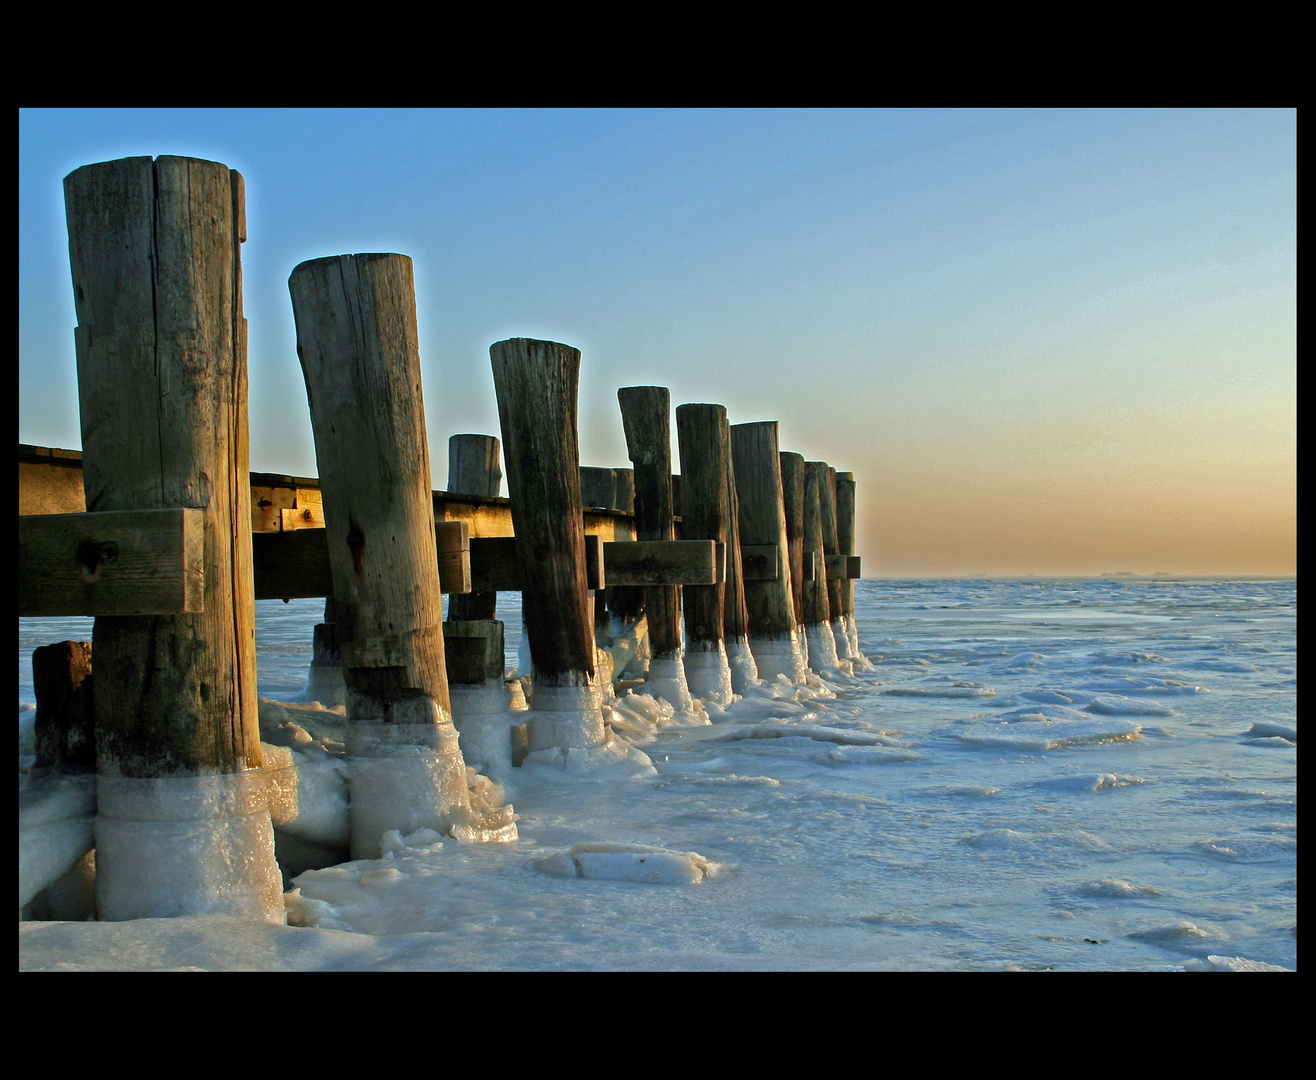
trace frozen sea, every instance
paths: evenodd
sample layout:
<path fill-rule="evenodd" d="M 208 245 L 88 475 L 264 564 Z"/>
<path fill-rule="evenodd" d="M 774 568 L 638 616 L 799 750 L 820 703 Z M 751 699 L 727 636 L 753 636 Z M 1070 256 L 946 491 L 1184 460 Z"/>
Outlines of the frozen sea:
<path fill-rule="evenodd" d="M 20 921 L 20 970 L 874 970 L 1179 971 L 1296 970 L 1296 581 L 1114 578 L 1083 580 L 860 580 L 855 589 L 860 646 L 872 668 L 821 674 L 800 688 L 779 682 L 697 717 L 633 692 L 612 703 L 612 730 L 640 752 L 615 768 L 577 776 L 541 764 L 511 770 L 504 787 L 520 818 L 514 843 L 469 844 L 423 835 L 406 838 L 384 857 L 305 872 L 291 884 L 287 927 L 209 916 L 114 923 Z M 303 701 L 319 601 L 259 602 L 256 631 L 264 712 L 294 718 L 311 732 L 342 718 Z M 52 641 L 90 638 L 91 620 L 20 620 L 20 771 L 32 720 L 31 649 Z M 499 596 L 512 666 L 520 633 L 518 596 Z"/>

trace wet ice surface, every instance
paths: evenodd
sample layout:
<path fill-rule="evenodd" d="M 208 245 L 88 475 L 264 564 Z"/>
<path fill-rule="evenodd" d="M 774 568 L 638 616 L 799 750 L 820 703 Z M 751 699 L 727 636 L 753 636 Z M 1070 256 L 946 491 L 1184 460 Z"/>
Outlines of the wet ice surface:
<path fill-rule="evenodd" d="M 540 765 L 511 771 L 505 787 L 520 819 L 513 844 L 460 844 L 446 837 L 397 837 L 385 857 L 302 874 L 289 907 L 295 926 L 261 928 L 212 918 L 190 938 L 174 919 L 124 924 L 21 924 L 21 964 L 26 968 L 128 967 L 614 970 L 618 969 L 1249 970 L 1296 967 L 1296 582 L 861 581 L 855 589 L 861 648 L 873 668 L 793 689 L 780 682 L 703 717 L 681 716 L 645 695 L 621 699 L 611 729 L 652 763 L 639 769 L 633 757 L 587 777 Z M 302 691 L 318 603 L 257 605 L 261 695 L 290 701 Z M 513 665 L 519 628 L 514 596 L 499 601 Z"/>

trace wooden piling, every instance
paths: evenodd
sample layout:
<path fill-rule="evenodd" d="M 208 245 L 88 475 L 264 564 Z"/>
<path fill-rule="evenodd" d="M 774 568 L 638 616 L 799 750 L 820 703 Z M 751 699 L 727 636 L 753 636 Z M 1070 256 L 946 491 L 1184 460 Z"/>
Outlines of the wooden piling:
<path fill-rule="evenodd" d="M 830 512 L 831 506 L 830 469 L 824 462 L 807 462 L 804 503 L 804 540 L 806 551 L 812 557 L 815 573 L 813 579 L 803 584 L 805 632 L 809 647 L 810 665 L 816 672 L 839 669 L 839 658 L 831 625 L 830 582 L 827 567 L 825 539 L 829 521 L 834 536 L 834 519 Z"/>
<path fill-rule="evenodd" d="M 728 502 L 723 619 L 724 644 L 731 669 L 733 692 L 742 696 L 760 682 L 756 662 L 749 644 L 749 618 L 745 595 L 745 584 L 740 541 L 739 516 L 739 502 L 730 439 L 730 421 L 723 420 L 723 424 L 728 451 L 725 466 Z"/>
<path fill-rule="evenodd" d="M 791 583 L 792 606 L 795 612 L 797 631 L 801 631 L 805 623 L 805 613 L 803 596 L 805 535 L 804 521 L 805 477 L 805 461 L 802 454 L 784 451 L 779 453 L 781 467 L 783 502 L 787 532 Z"/>
<path fill-rule="evenodd" d="M 730 440 L 726 408 L 715 404 L 682 404 L 676 411 L 682 486 L 680 535 L 683 540 L 710 539 L 723 546 L 729 563 L 731 554 L 728 544 L 728 530 L 731 508 L 730 479 Z M 684 587 L 682 598 L 685 634 L 686 678 L 693 695 L 723 706 L 729 704 L 734 691 L 725 645 L 724 610 L 727 587 L 725 579 L 713 585 Z"/>
<path fill-rule="evenodd" d="M 850 472 L 837 472 L 836 477 L 836 525 L 838 554 L 849 557 L 854 556 L 856 503 L 854 474 Z M 845 642 L 838 634 L 838 647 L 846 646 L 845 658 L 853 660 L 861 659 L 857 629 L 854 615 L 854 586 L 852 578 L 847 577 L 839 581 L 840 617 L 845 630 Z"/>
<path fill-rule="evenodd" d="M 560 752 L 600 745 L 604 740 L 600 690 L 595 679 L 593 626 L 589 606 L 579 468 L 577 409 L 580 351 L 564 344 L 517 337 L 492 344 L 490 353 L 498 404 L 517 553 L 523 576 L 523 612 L 532 661 L 531 710 L 527 717 L 529 752 L 555 748 Z"/>
<path fill-rule="evenodd" d="M 90 511 L 203 509 L 205 580 L 202 612 L 173 615 L 97 617 L 94 632 L 98 778 L 97 889 L 100 918 L 109 920 L 212 910 L 243 911 L 282 921 L 281 889 L 264 786 L 257 711 L 247 411 L 246 339 L 239 247 L 246 234 L 243 177 L 219 163 L 180 157 L 139 157 L 84 166 L 64 179 L 77 324 L 76 335 L 86 509 Z M 189 843 L 176 832 L 187 817 L 205 839 Z M 231 862 L 231 882 L 215 883 L 214 866 Z"/>
<path fill-rule="evenodd" d="M 616 496 L 616 484 L 615 471 L 610 468 L 602 467 L 580 466 L 582 504 L 584 509 L 611 510 L 615 508 Z M 607 589 L 595 589 L 592 594 L 592 608 L 596 642 L 599 647 L 607 648 L 611 641 L 610 619 L 607 606 Z"/>
<path fill-rule="evenodd" d="M 778 573 L 771 579 L 745 580 L 745 594 L 749 628 L 749 642 L 761 677 L 770 680 L 783 673 L 795 684 L 805 681 L 807 673 L 797 634 L 793 601 L 786 520 L 777 437 L 777 421 L 731 424 L 731 446 L 738 504 L 739 541 L 743 553 L 749 547 L 776 547 Z"/>
<path fill-rule="evenodd" d="M 36 760 L 29 772 L 29 781 L 51 773 L 92 773 L 96 768 L 92 657 L 91 642 L 64 641 L 36 648 L 32 655 L 33 687 L 36 700 L 35 732 L 36 736 Z"/>
<path fill-rule="evenodd" d="M 390 828 L 408 832 L 424 827 L 445 831 L 465 819 L 468 796 L 464 764 L 453 725 L 446 673 L 434 515 L 422 397 L 412 264 L 407 256 L 387 253 L 334 256 L 301 263 L 292 273 L 289 284 L 317 454 L 347 700 L 347 749 L 352 761 L 352 858 L 378 857 L 381 835 Z"/>
<path fill-rule="evenodd" d="M 817 463 L 821 468 L 819 476 L 820 514 L 822 530 L 822 558 L 827 565 L 828 608 L 838 659 L 843 659 L 848 652 L 844 642 L 834 637 L 842 624 L 842 585 L 849 580 L 847 566 L 847 576 L 841 576 L 833 570 L 840 553 L 837 526 L 837 471 L 824 463 Z"/>
<path fill-rule="evenodd" d="M 448 492 L 473 495 L 497 497 L 500 493 L 502 477 L 499 440 L 492 436 L 476 434 L 460 434 L 449 437 L 449 451 Z M 448 603 L 448 619 L 453 621 L 491 619 L 495 617 L 497 596 L 494 590 L 450 595 Z"/>
<path fill-rule="evenodd" d="M 645 588 L 630 586 L 614 586 L 606 590 L 606 604 L 613 621 L 622 628 L 636 627 L 645 612 Z M 617 468 L 612 470 L 614 483 L 612 508 L 627 513 L 635 513 L 635 482 L 633 469 Z M 647 667 L 647 648 L 643 665 Z"/>
<path fill-rule="evenodd" d="M 671 476 L 670 425 L 670 393 L 664 386 L 619 387 L 618 394 L 629 457 L 632 463 L 634 479 L 635 531 L 637 540 L 666 541 L 675 539 Z M 644 603 L 648 624 L 651 653 L 651 676 L 655 662 L 665 666 L 680 659 L 680 589 L 675 586 L 646 587 Z"/>

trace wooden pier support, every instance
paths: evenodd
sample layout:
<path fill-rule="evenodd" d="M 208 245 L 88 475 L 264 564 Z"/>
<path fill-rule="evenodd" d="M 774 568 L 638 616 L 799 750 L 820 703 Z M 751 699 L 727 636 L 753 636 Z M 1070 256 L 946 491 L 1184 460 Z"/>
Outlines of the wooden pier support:
<path fill-rule="evenodd" d="M 643 541 L 670 541 L 675 539 L 671 462 L 670 392 L 662 386 L 620 387 L 618 394 L 628 452 L 633 467 L 636 540 Z M 684 670 L 680 638 L 680 588 L 676 586 L 652 586 L 645 589 L 644 600 L 651 654 L 646 691 L 674 705 L 678 710 L 689 711 L 692 704 Z"/>
<path fill-rule="evenodd" d="M 728 563 L 733 555 L 727 542 L 731 511 L 730 468 L 731 458 L 729 428 L 725 406 L 693 403 L 677 406 L 676 415 L 682 486 L 680 537 L 684 540 L 710 539 L 722 546 Z M 686 678 L 692 695 L 723 707 L 730 704 L 735 692 L 725 644 L 724 613 L 728 574 L 724 569 L 723 580 L 711 585 L 686 587 L 683 591 Z"/>
<path fill-rule="evenodd" d="M 615 585 L 606 590 L 606 605 L 611 619 L 613 631 L 639 631 L 638 624 L 645 614 L 645 591 L 642 587 Z M 617 468 L 612 470 L 614 482 L 612 509 L 628 513 L 635 513 L 635 488 L 634 469 Z M 637 665 L 633 670 L 640 675 L 647 671 L 649 653 L 646 636 L 643 656 L 637 658 Z"/>
<path fill-rule="evenodd" d="M 804 566 L 805 532 L 804 528 L 805 462 L 802 454 L 782 451 L 779 455 L 781 467 L 783 503 L 788 541 L 787 547 L 791 578 L 791 595 L 797 630 L 807 659 L 807 643 L 803 633 L 805 621 L 804 596 Z"/>
<path fill-rule="evenodd" d="M 835 529 L 831 490 L 831 471 L 825 462 L 806 462 L 804 510 L 804 541 L 807 553 L 811 555 L 815 572 L 813 579 L 803 584 L 805 635 L 809 646 L 810 666 L 817 672 L 841 669 L 831 622 L 831 599 L 833 584 L 827 563 L 826 537 L 830 532 L 834 543 Z"/>
<path fill-rule="evenodd" d="M 203 511 L 204 591 L 201 612 L 96 617 L 94 632 L 97 745 L 97 903 L 101 920 L 227 911 L 283 921 L 282 892 L 261 758 L 256 689 L 247 406 L 246 339 L 239 246 L 246 236 L 243 177 L 220 163 L 180 157 L 139 157 L 84 166 L 64 179 L 77 324 L 76 335 L 86 509 L 91 512 L 191 508 Z"/>
<path fill-rule="evenodd" d="M 517 337 L 492 344 L 490 353 L 500 418 L 517 552 L 522 569 L 524 629 L 530 648 L 532 673 L 527 720 L 529 752 L 554 749 L 563 754 L 605 743 L 601 691 L 595 676 L 593 619 L 590 615 L 580 483 L 577 417 L 580 351 L 564 344 Z"/>
<path fill-rule="evenodd" d="M 837 472 L 836 477 L 836 525 L 838 554 L 854 561 L 856 505 L 854 475 L 850 472 Z M 844 648 L 844 658 L 854 661 L 865 660 L 860 651 L 857 627 L 854 615 L 854 579 L 858 574 L 857 569 L 839 581 L 839 596 L 840 618 L 844 631 L 844 640 L 841 633 L 837 631 L 838 650 Z"/>
<path fill-rule="evenodd" d="M 334 256 L 301 263 L 289 278 L 299 357 L 306 381 L 321 484 L 347 704 L 346 740 L 351 769 L 351 857 L 378 858 L 382 834 L 394 828 L 405 834 L 426 827 L 443 833 L 466 821 L 469 798 L 464 764 L 452 718 L 446 671 L 434 516 L 422 398 L 412 263 L 407 256 L 389 253 Z"/>
<path fill-rule="evenodd" d="M 770 681 L 783 674 L 794 684 L 806 681 L 807 670 L 797 632 L 793 601 L 786 518 L 783 496 L 776 421 L 730 425 L 731 441 L 738 505 L 739 540 L 743 554 L 750 547 L 776 547 L 779 571 L 774 578 L 745 580 L 745 594 L 749 625 L 749 642 L 761 677 Z"/>
<path fill-rule="evenodd" d="M 454 725 L 459 733 L 464 757 L 468 764 L 487 774 L 503 775 L 513 764 L 513 726 L 514 714 L 509 712 L 505 672 L 504 623 L 495 619 L 497 590 L 488 589 L 449 595 L 447 619 L 444 624 L 446 665 Z M 502 483 L 501 442 L 494 435 L 460 434 L 449 437 L 448 493 L 498 498 Z"/>
<path fill-rule="evenodd" d="M 496 497 L 500 494 L 502 476 L 499 440 L 494 436 L 475 434 L 460 434 L 449 437 L 449 449 L 448 492 L 491 497 Z M 448 619 L 455 621 L 493 619 L 496 611 L 496 592 L 484 591 L 465 594 L 454 594 L 449 597 Z"/>

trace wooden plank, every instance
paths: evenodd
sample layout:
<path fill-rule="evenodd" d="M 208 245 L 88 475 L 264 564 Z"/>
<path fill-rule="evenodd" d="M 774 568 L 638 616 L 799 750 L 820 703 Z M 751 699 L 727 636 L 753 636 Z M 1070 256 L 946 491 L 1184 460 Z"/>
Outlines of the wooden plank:
<path fill-rule="evenodd" d="M 334 596 L 334 587 L 330 566 L 328 532 L 324 529 L 305 529 L 279 533 L 255 534 L 253 540 L 255 599 L 286 599 Z M 436 523 L 436 537 L 444 536 L 444 547 L 437 552 L 441 591 L 445 593 L 462 593 L 471 591 L 472 575 L 468 536 L 465 522 Z"/>
<path fill-rule="evenodd" d="M 743 545 L 741 549 L 742 577 L 746 581 L 775 581 L 781 578 L 781 569 L 780 548 L 776 545 Z"/>
<path fill-rule="evenodd" d="M 253 533 L 279 532 L 283 529 L 282 516 L 283 511 L 292 510 L 296 502 L 296 490 L 291 488 L 252 483 L 251 492 L 252 526 Z"/>
<path fill-rule="evenodd" d="M 615 542 L 604 544 L 604 556 L 609 586 L 713 585 L 717 583 L 718 572 L 717 543 L 711 540 L 704 540 Z"/>
<path fill-rule="evenodd" d="M 445 659 L 449 683 L 479 684 L 488 679 L 501 679 L 505 672 L 504 626 L 500 620 L 446 620 L 443 624 L 445 643 Z"/>
<path fill-rule="evenodd" d="M 471 537 L 470 544 L 471 591 L 518 592 L 523 588 L 522 571 L 514 537 Z M 604 587 L 603 555 L 601 549 L 604 545 L 596 534 L 584 534 L 587 589 L 596 590 Z"/>
<path fill-rule="evenodd" d="M 852 580 L 861 578 L 860 565 L 860 556 L 838 554 L 826 556 L 827 570 L 828 579 Z"/>
<path fill-rule="evenodd" d="M 204 582 L 204 511 L 194 508 L 159 510 L 115 511 L 84 514 L 19 516 L 19 616 L 175 615 L 200 613 L 203 609 Z"/>

